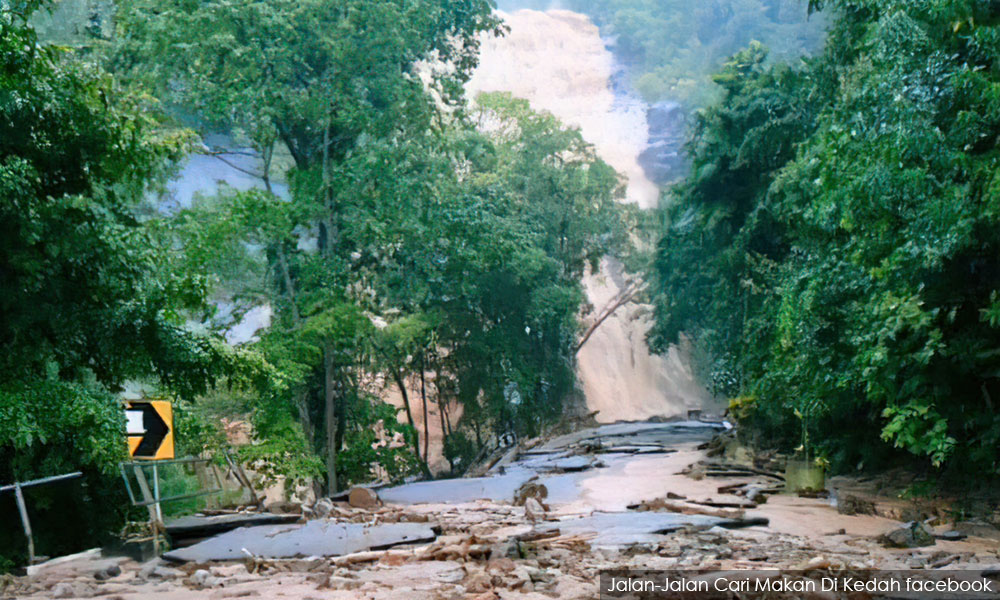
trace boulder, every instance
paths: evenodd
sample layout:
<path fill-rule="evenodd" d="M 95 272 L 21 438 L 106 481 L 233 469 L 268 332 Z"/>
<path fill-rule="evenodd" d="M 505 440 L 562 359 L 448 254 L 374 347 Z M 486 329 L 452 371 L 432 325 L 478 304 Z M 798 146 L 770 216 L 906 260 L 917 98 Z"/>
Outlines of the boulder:
<path fill-rule="evenodd" d="M 120 566 L 116 564 L 114 564 L 96 571 L 95 570 L 94 577 L 97 581 L 104 581 L 116 577 L 122 573 Z"/>
<path fill-rule="evenodd" d="M 855 495 L 846 494 L 839 498 L 837 504 L 838 513 L 851 516 L 856 515 L 876 515 L 876 507 L 874 502 Z"/>
<path fill-rule="evenodd" d="M 212 575 L 210 571 L 202 569 L 198 569 L 193 573 L 190 579 L 191 583 L 198 589 L 221 587 L 222 583 L 222 580 Z"/>
<path fill-rule="evenodd" d="M 523 484 L 515 493 L 514 500 L 514 504 L 518 506 L 523 506 L 530 497 L 541 503 L 547 497 L 548 491 L 545 485 L 530 481 Z"/>
<path fill-rule="evenodd" d="M 303 513 L 302 505 L 297 503 L 285 501 L 278 501 L 266 505 L 265 510 L 273 514 L 284 515 L 299 515 Z"/>
<path fill-rule="evenodd" d="M 351 489 L 348 495 L 348 502 L 350 506 L 357 508 L 371 509 L 377 507 L 379 503 L 379 497 L 374 491 L 368 488 L 360 487 L 356 487 Z"/>
<path fill-rule="evenodd" d="M 540 502 L 534 498 L 527 498 L 524 505 L 525 507 L 525 514 L 527 519 L 532 522 L 536 522 L 544 520 L 546 515 L 546 512 Z"/>
<path fill-rule="evenodd" d="M 322 498 L 317 501 L 313 507 L 312 511 L 314 518 L 326 518 L 330 515 L 334 508 L 334 502 L 328 498 Z"/>
<path fill-rule="evenodd" d="M 930 546 L 936 544 L 935 539 L 922 523 L 912 521 L 879 537 L 879 542 L 884 546 L 891 548 L 912 548 Z"/>
<path fill-rule="evenodd" d="M 97 594 L 97 590 L 93 587 L 87 584 L 81 583 L 61 582 L 52 588 L 51 592 L 51 597 L 56 599 L 63 598 L 89 598 L 93 597 Z"/>

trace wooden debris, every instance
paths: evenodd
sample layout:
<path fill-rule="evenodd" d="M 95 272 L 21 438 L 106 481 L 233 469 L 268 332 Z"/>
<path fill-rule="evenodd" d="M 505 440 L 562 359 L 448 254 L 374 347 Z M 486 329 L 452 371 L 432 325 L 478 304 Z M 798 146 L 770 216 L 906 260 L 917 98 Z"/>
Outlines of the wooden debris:
<path fill-rule="evenodd" d="M 398 557 L 404 560 L 415 557 L 414 551 L 398 550 L 378 550 L 376 551 L 365 551 L 353 553 L 331 559 L 330 563 L 334 566 L 338 567 L 364 563 L 377 562 L 390 557 Z"/>
<path fill-rule="evenodd" d="M 642 511 L 665 511 L 691 515 L 694 514 L 710 516 L 726 519 L 742 519 L 745 515 L 744 511 L 740 510 L 731 510 L 699 506 L 694 504 L 669 500 L 664 498 L 661 498 L 630 506 L 627 508 Z"/>
<path fill-rule="evenodd" d="M 515 536 L 514 539 L 519 542 L 532 542 L 561 536 L 559 528 L 541 531 L 533 531 Z"/>
<path fill-rule="evenodd" d="M 755 502 L 734 500 L 730 501 L 721 501 L 708 499 L 706 500 L 696 501 L 692 500 L 691 503 L 714 508 L 747 509 L 752 509 L 758 506 Z"/>

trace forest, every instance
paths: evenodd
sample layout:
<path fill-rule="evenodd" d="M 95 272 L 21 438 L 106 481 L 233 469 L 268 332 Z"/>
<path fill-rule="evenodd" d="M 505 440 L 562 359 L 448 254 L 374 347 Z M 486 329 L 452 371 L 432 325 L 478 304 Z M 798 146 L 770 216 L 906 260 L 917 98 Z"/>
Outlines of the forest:
<path fill-rule="evenodd" d="M 797 63 L 768 63 L 768 48 L 756 43 L 734 55 L 713 78 L 724 90 L 722 99 L 697 115 L 688 145 L 692 173 L 671 191 L 652 271 L 658 320 L 650 341 L 661 348 L 685 334 L 698 341 L 706 374 L 716 391 L 732 399 L 729 410 L 762 439 L 783 439 L 842 471 L 891 465 L 903 450 L 931 470 L 926 476 L 990 486 L 998 473 L 1000 424 L 994 403 L 1000 391 L 1000 310 L 997 220 L 1000 113 L 1000 12 L 995 2 L 961 1 L 840 0 L 809 5 L 830 15 L 830 30 L 824 51 Z"/>
<path fill-rule="evenodd" d="M 505 34 L 490 0 L 122 0 L 90 3 L 69 22 L 51 15 L 70 9 L 38 0 L 0 1 L 0 483 L 77 470 L 84 472 L 74 511 L 58 510 L 59 490 L 35 494 L 50 530 L 73 523 L 50 547 L 57 551 L 114 533 L 130 515 L 117 469 L 126 456 L 120 394 L 132 386 L 175 400 L 179 455 L 201 455 L 226 445 L 219 418 L 247 415 L 253 442 L 239 447 L 237 457 L 272 478 L 315 482 L 328 494 L 363 482 L 429 477 L 428 408 L 438 415 L 449 475 L 458 476 L 502 436 L 536 437 L 580 403 L 574 364 L 587 303 L 581 279 L 609 255 L 645 274 L 656 320 L 647 342 L 658 352 L 690 339 L 703 377 L 753 442 L 803 452 L 834 472 L 876 469 L 906 460 L 928 476 L 999 475 L 1000 420 L 993 403 L 1000 393 L 1000 7 L 991 0 L 712 0 L 692 10 L 679 1 L 566 0 L 592 17 L 628 69 L 630 83 L 647 102 L 676 101 L 691 113 L 687 176 L 663 192 L 660 209 L 648 215 L 622 202 L 625 182 L 574 129 L 504 92 L 464 97 L 483 36 Z M 159 200 L 186 156 L 259 157 L 261 187 L 197 197 L 190 206 L 167 206 Z M 225 331 L 262 305 L 271 311 L 270 325 L 248 343 L 228 344 Z M 14 547 L 21 533 L 13 520 L 0 524 L 0 548 Z M 0 572 L 23 559 L 0 550 Z M 402 409 L 384 401 L 386 391 L 401 395 Z"/>
<path fill-rule="evenodd" d="M 477 34 L 501 27 L 485 1 L 396 3 L 346 2 L 192 3 L 118 2 L 112 23 L 95 11 L 85 42 L 74 48 L 41 43 L 29 20 L 39 3 L 5 7 L 0 32 L 3 61 L 0 130 L 0 257 L 3 294 L 0 324 L 0 481 L 81 468 L 87 476 L 80 513 L 61 516 L 92 524 L 89 532 L 105 532 L 124 513 L 125 501 L 109 512 L 97 497 L 123 497 L 116 464 L 125 457 L 117 392 L 136 380 L 177 402 L 180 454 L 196 455 L 223 442 L 217 415 L 250 414 L 255 443 L 242 447 L 240 458 L 295 481 L 316 478 L 330 491 L 370 479 L 374 464 L 391 480 L 426 471 L 427 441 L 419 447 L 413 420 L 426 419 L 429 402 L 462 414 L 446 423 L 446 455 L 459 473 L 491 436 L 509 432 L 529 434 L 561 413 L 561 400 L 571 393 L 583 269 L 602 255 L 628 252 L 620 179 L 578 135 L 549 116 L 533 113 L 525 102 L 498 93 L 466 107 L 461 86 L 476 62 Z M 265 190 L 226 191 L 179 210 L 160 210 L 154 196 L 185 152 L 213 152 L 200 141 L 204 131 L 224 131 L 263 157 Z M 243 311 L 266 302 L 275 311 L 270 328 L 254 343 L 231 348 L 221 337 L 227 324 L 216 318 L 222 297 Z M 377 393 L 380 386 L 397 386 L 405 399 L 412 376 L 420 378 L 423 414 L 408 409 L 403 423 Z M 407 444 L 374 446 L 378 425 Z M 288 184 L 290 199 L 271 192 L 272 180 Z"/>

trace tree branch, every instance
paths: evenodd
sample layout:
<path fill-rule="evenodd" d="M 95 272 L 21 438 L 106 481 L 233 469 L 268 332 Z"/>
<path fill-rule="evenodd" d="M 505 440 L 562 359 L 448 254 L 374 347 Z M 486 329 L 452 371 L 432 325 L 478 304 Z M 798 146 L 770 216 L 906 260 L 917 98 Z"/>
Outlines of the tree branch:
<path fill-rule="evenodd" d="M 645 282 L 638 284 L 631 284 L 611 299 L 599 313 L 598 317 L 592 325 L 588 328 L 575 347 L 575 353 L 578 353 L 584 345 L 598 328 L 621 307 L 630 302 L 642 291 L 645 289 Z"/>

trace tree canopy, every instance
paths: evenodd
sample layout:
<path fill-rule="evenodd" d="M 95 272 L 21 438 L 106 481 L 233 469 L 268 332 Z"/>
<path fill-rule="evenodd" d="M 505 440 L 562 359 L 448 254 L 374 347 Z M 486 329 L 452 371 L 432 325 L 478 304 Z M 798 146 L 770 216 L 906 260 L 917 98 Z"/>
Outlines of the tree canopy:
<path fill-rule="evenodd" d="M 456 439 L 448 447 L 474 453 L 492 432 L 533 432 L 560 412 L 563 400 L 574 392 L 574 351 L 583 294 L 578 280 L 586 265 L 626 247 L 618 175 L 594 153 L 577 132 L 507 96 L 486 96 L 470 111 L 462 87 L 476 63 L 480 35 L 503 33 L 486 1 L 369 2 L 365 1 L 155 3 L 138 0 L 121 4 L 107 65 L 124 78 L 154 91 L 178 123 L 246 139 L 263 158 L 264 189 L 203 199 L 171 219 L 175 271 L 205 275 L 215 293 L 223 290 L 244 308 L 264 303 L 275 309 L 271 326 L 255 345 L 277 371 L 283 386 L 253 407 L 260 444 L 285 435 L 291 446 L 323 457 L 330 489 L 371 478 L 374 464 L 396 479 L 417 468 L 427 472 L 428 441 L 416 439 L 416 424 L 427 430 L 429 405 L 436 404 L 442 430 Z M 414 449 L 410 457 L 391 445 L 373 454 L 367 433 L 380 422 Z M 404 425 L 384 420 L 391 413 L 380 401 L 389 387 L 403 396 Z M 271 193 L 271 171 L 290 180 L 291 198 L 283 201 Z M 271 159 L 286 153 L 292 158 L 285 173 Z M 476 120 L 493 122 L 498 129 L 476 128 Z M 472 456 L 450 456 L 455 466 Z"/>
<path fill-rule="evenodd" d="M 0 481 L 7 483 L 82 469 L 89 476 L 90 493 L 109 493 L 102 475 L 110 474 L 125 455 L 123 419 L 117 394 L 129 380 L 153 379 L 163 388 L 188 399 L 204 392 L 221 377 L 258 384 L 266 379 L 266 365 L 251 354 L 231 349 L 218 337 L 195 335 L 185 327 L 182 312 L 201 305 L 206 289 L 203 278 L 166 269 L 167 260 L 158 248 L 156 229 L 140 218 L 137 210 L 150 186 L 159 180 L 181 151 L 183 139 L 162 135 L 144 114 L 148 101 L 121 88 L 108 74 L 62 50 L 40 42 L 27 21 L 38 4 L 30 2 L 19 11 L 6 7 L 0 15 L 0 154 L 0 322 Z M 115 515 L 98 503 L 75 516 L 90 526 Z M 75 529 L 84 538 L 93 531 L 85 527 Z"/>
<path fill-rule="evenodd" d="M 997 474 L 996 442 L 1000 427 L 992 405 L 998 392 L 996 214 L 998 51 L 996 44 L 997 16 L 980 2 L 843 1 L 824 3 L 834 20 L 825 52 L 801 66 L 765 65 L 763 48 L 756 46 L 736 55 L 716 78 L 725 91 L 723 100 L 700 115 L 690 145 L 694 164 L 691 176 L 672 191 L 653 275 L 658 283 L 658 323 L 651 340 L 663 345 L 685 330 L 695 335 L 711 357 L 714 382 L 736 399 L 732 410 L 766 430 L 791 432 L 797 409 L 817 433 L 825 452 L 840 468 L 876 461 L 890 446 L 905 449 L 935 465 L 972 466 Z"/>

